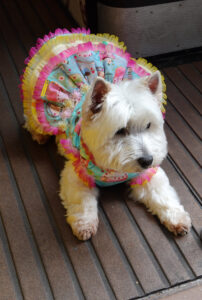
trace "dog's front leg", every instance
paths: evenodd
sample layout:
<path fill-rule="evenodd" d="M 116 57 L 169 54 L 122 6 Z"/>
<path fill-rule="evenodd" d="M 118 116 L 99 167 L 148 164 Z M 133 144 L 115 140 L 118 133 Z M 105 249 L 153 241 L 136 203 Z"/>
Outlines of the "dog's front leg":
<path fill-rule="evenodd" d="M 158 169 L 157 173 L 152 177 L 150 181 L 143 185 L 135 186 L 132 190 L 132 198 L 142 203 L 144 203 L 151 213 L 157 215 L 161 222 L 163 224 L 172 232 L 176 235 L 185 235 L 190 230 L 191 224 L 191 220 L 189 215 L 181 204 L 177 194 L 173 187 L 170 184 L 168 178 L 163 169 L 159 168 Z"/>
<path fill-rule="evenodd" d="M 70 225 L 72 229 L 73 233 L 78 239 L 83 240 L 87 240 L 92 236 L 96 234 L 98 225 L 97 199 L 98 192 L 96 188 L 88 188 L 79 178 L 75 172 L 71 162 L 69 160 L 66 164 L 64 169 L 61 174 L 60 187 L 60 195 L 63 204 L 67 211 L 67 221 Z"/>

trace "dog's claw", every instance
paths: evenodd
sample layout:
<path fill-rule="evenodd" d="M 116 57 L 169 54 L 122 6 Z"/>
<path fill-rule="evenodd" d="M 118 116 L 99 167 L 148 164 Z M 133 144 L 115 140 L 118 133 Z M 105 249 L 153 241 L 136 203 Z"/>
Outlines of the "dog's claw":
<path fill-rule="evenodd" d="M 174 225 L 169 224 L 169 225 L 164 223 L 164 224 L 170 232 L 171 232 L 176 236 L 183 236 L 187 235 L 190 230 L 190 226 L 188 226 L 184 224 L 178 223 L 180 224 Z"/>
<path fill-rule="evenodd" d="M 188 235 L 189 229 L 186 225 L 182 224 L 178 224 L 177 226 L 174 226 L 174 231 L 175 235 L 185 236 L 187 233 Z"/>
<path fill-rule="evenodd" d="M 89 239 L 96 234 L 98 226 L 98 219 L 94 220 L 96 221 L 86 223 L 81 220 L 78 221 L 71 225 L 72 227 L 73 234 L 80 240 L 85 241 Z"/>

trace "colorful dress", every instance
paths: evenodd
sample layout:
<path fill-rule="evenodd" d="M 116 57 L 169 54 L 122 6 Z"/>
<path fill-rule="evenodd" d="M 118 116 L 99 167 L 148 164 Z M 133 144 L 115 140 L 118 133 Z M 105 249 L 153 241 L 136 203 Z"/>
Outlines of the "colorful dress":
<path fill-rule="evenodd" d="M 120 174 L 113 170 L 103 170 L 97 166 L 92 155 L 85 144 L 81 139 L 80 135 L 81 115 L 82 105 L 89 87 L 95 77 L 99 76 L 104 78 L 108 81 L 115 84 L 123 80 L 130 80 L 150 75 L 157 69 L 143 59 L 134 60 L 126 50 L 124 44 L 119 42 L 117 37 L 106 34 L 90 34 L 89 30 L 81 29 L 72 29 L 71 32 L 65 29 L 57 29 L 54 33 L 50 33 L 42 39 L 38 39 L 36 47 L 31 48 L 29 56 L 25 61 L 27 66 L 21 79 L 21 95 L 23 100 L 24 112 L 27 122 L 27 127 L 42 135 L 56 135 L 59 145 L 66 157 L 72 161 L 76 172 L 83 182 L 90 187 L 97 185 L 106 186 L 130 180 L 132 185 L 141 184 L 150 180 L 158 168 L 151 168 L 142 173 L 126 173 Z M 165 86 L 163 77 L 162 76 L 163 90 L 163 97 L 160 109 L 164 115 L 165 112 L 164 105 L 166 103 Z"/>

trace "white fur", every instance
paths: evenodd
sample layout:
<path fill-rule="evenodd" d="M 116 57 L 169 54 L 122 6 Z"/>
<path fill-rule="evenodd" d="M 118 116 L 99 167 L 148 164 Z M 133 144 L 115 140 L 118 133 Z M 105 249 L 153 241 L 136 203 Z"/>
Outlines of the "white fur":
<path fill-rule="evenodd" d="M 116 85 L 111 85 L 111 89 L 107 96 L 100 114 L 91 121 L 87 120 L 85 115 L 89 108 L 91 99 L 89 94 L 87 100 L 84 104 L 83 111 L 82 134 L 84 140 L 93 154 L 96 162 L 101 167 L 114 169 L 120 171 L 129 172 L 142 171 L 141 167 L 137 163 L 137 159 L 146 153 L 151 154 L 154 158 L 153 166 L 160 165 L 167 152 L 167 144 L 163 128 L 164 123 L 157 99 L 145 86 L 144 81 L 142 79 L 132 81 L 122 82 Z M 123 139 L 117 138 L 115 134 L 117 130 L 128 125 L 130 128 L 130 135 Z M 146 126 L 151 121 L 151 127 L 146 131 Z"/>
<path fill-rule="evenodd" d="M 96 233 L 98 225 L 97 206 L 97 200 L 98 192 L 96 188 L 90 189 L 86 186 L 82 182 L 75 173 L 71 162 L 66 162 L 65 167 L 61 174 L 61 187 L 60 196 L 63 201 L 62 203 L 67 210 L 67 221 L 71 226 L 74 234 L 81 240 L 85 240 L 89 238 Z"/>
<path fill-rule="evenodd" d="M 183 235 L 187 233 L 191 225 L 191 221 L 189 215 L 181 204 L 177 194 L 173 187 L 171 186 L 167 177 L 165 173 L 162 168 L 159 168 L 156 174 L 152 177 L 151 181 L 144 185 L 132 189 L 131 194 L 132 198 L 144 204 L 149 210 L 153 214 L 157 215 L 162 223 L 171 231 L 176 235 L 179 234 Z"/>
<path fill-rule="evenodd" d="M 160 108 L 162 96 L 162 89 L 160 77 L 160 73 L 158 71 L 155 76 L 159 76 L 159 80 L 155 93 L 149 87 L 149 78 L 123 82 L 115 85 L 104 82 L 110 91 L 104 97 L 103 103 L 99 103 L 97 107 L 101 107 L 101 111 L 95 114 L 90 113 L 90 109 L 92 102 L 91 97 L 96 81 L 93 84 L 87 95 L 82 111 L 82 119 L 81 134 L 83 139 L 94 156 L 97 165 L 104 169 L 110 168 L 120 172 L 140 172 L 144 170 L 140 165 L 137 160 L 144 155 L 152 155 L 153 159 L 152 167 L 160 164 L 167 154 L 167 143 L 163 127 L 164 122 Z M 97 194 L 97 189 L 88 189 L 75 174 L 70 162 L 67 162 L 61 177 L 61 191 L 60 195 L 67 210 L 67 221 L 71 226 L 75 235 L 80 239 L 84 240 L 89 238 L 96 233 L 98 223 L 96 198 Z M 170 186 L 168 178 L 163 170 L 160 167 L 158 171 L 153 177 L 149 183 L 132 190 L 131 195 L 134 199 L 144 203 L 151 212 L 159 217 L 160 221 L 171 231 L 175 234 L 184 234 L 189 231 L 191 224 L 189 214 L 185 212 L 174 189 Z M 128 127 L 129 134 L 123 137 L 117 136 L 116 133 L 120 128 Z M 147 123 L 151 123 L 151 127 L 147 129 Z"/>
<path fill-rule="evenodd" d="M 153 157 L 153 162 L 149 167 L 159 166 L 167 154 L 167 143 L 163 127 L 164 122 L 160 108 L 162 97 L 162 90 L 160 72 L 155 72 L 152 76 L 130 81 L 124 81 L 118 84 L 111 84 L 100 78 L 96 79 L 89 90 L 82 108 L 82 113 L 81 136 L 94 156 L 96 164 L 103 169 L 112 169 L 118 172 L 141 172 L 145 170 L 140 164 L 138 160 L 144 156 L 149 155 Z M 98 192 L 96 188 L 91 189 L 84 185 L 75 172 L 71 162 L 67 162 L 64 169 L 61 174 L 61 188 L 60 195 L 63 201 L 63 205 L 67 210 L 67 221 L 72 228 L 73 232 L 79 239 L 84 240 L 88 239 L 97 232 L 98 222 L 97 200 Z M 174 189 L 170 185 L 169 181 L 163 170 L 160 167 L 156 174 L 152 177 L 151 181 L 144 185 L 132 190 L 131 195 L 134 199 L 144 203 L 151 212 L 159 217 L 160 221 L 171 231 L 175 234 L 184 234 L 189 231 L 191 224 L 189 214 L 185 212 Z M 103 101 L 96 101 L 94 95 L 96 85 L 98 81 L 102 81 L 105 93 L 102 98 Z M 43 136 L 34 132 L 27 127 L 33 135 L 33 138 L 39 142 L 44 140 Z M 122 136 L 116 132 L 123 128 L 127 129 L 127 134 Z M 96 106 L 96 110 L 92 108 L 92 104 Z"/>

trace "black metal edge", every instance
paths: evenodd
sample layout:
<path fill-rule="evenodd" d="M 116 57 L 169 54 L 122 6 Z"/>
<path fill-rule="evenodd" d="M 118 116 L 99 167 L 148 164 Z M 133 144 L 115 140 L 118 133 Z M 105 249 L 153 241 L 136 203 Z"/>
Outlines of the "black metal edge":
<path fill-rule="evenodd" d="M 92 32 L 97 33 L 97 0 L 86 0 L 86 5 L 85 9 L 86 11 L 87 25 L 91 30 Z"/>
<path fill-rule="evenodd" d="M 190 63 L 196 61 L 201 61 L 202 59 L 202 47 L 196 47 L 198 48 L 193 48 L 179 51 L 175 52 L 165 53 L 167 54 L 162 54 L 154 56 L 146 57 L 145 58 L 154 65 L 161 69 L 167 67 L 175 66 L 178 65 L 186 63 Z"/>
<path fill-rule="evenodd" d="M 177 2 L 181 2 L 185 0 L 98 0 L 92 2 L 99 2 L 105 5 L 110 7 L 123 8 L 133 8 L 149 6 L 156 5 L 164 4 L 168 3 Z"/>

